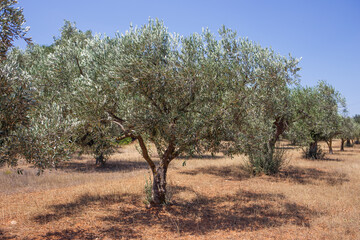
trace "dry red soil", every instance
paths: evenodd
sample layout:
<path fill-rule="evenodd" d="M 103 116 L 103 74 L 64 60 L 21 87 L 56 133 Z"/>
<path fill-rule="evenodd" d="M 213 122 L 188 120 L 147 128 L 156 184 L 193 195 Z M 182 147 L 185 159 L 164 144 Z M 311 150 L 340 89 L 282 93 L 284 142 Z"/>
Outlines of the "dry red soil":
<path fill-rule="evenodd" d="M 94 161 L 90 156 L 76 157 L 70 162 L 64 164 L 56 171 L 50 171 L 36 177 L 36 171 L 29 166 L 25 166 L 24 175 L 17 175 L 14 170 L 6 168 L 0 169 L 0 239 L 360 239 L 360 146 L 346 148 L 344 152 L 336 151 L 324 160 L 318 161 L 307 160 L 302 158 L 301 150 L 287 146 L 289 163 L 278 175 L 252 177 L 241 167 L 245 158 L 241 156 L 230 158 L 219 154 L 215 156 L 205 156 L 186 160 L 186 166 L 181 166 L 185 159 L 178 159 L 171 163 L 168 175 L 168 184 L 170 204 L 160 208 L 146 208 L 144 186 L 149 175 L 146 164 L 136 150 L 134 144 L 120 149 L 110 160 L 106 168 L 94 167 Z M 339 148 L 336 141 L 335 149 Z"/>

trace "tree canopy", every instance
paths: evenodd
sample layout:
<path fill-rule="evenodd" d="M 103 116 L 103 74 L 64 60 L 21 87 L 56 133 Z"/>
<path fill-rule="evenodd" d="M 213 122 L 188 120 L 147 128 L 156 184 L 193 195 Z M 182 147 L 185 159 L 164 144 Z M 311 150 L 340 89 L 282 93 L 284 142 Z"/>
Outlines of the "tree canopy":
<path fill-rule="evenodd" d="M 172 160 L 182 155 L 191 155 L 198 153 L 223 151 L 228 154 L 244 154 L 248 156 L 252 173 L 273 174 L 280 170 L 283 159 L 278 157 L 275 145 L 280 136 L 287 130 L 305 144 L 327 138 L 333 137 L 338 126 L 338 106 L 343 102 L 339 94 L 328 84 L 321 82 L 314 88 L 299 88 L 299 59 L 280 55 L 270 48 L 264 48 L 246 38 L 238 38 L 236 33 L 223 26 L 219 31 L 219 38 L 208 30 L 186 36 L 170 33 L 162 21 L 150 19 L 148 23 L 140 27 L 131 27 L 128 31 L 113 38 L 80 31 L 73 23 L 65 22 L 60 34 L 50 46 L 31 45 L 25 52 L 13 50 L 9 59 L 15 61 L 25 84 L 31 85 L 31 111 L 24 111 L 27 125 L 19 131 L 22 137 L 19 141 L 24 149 L 23 156 L 41 170 L 56 166 L 62 161 L 70 158 L 76 149 L 90 150 L 98 160 L 105 160 L 115 147 L 114 141 L 131 137 L 138 142 L 141 155 L 147 163 L 153 176 L 151 204 L 158 205 L 166 202 L 166 179 L 168 167 Z M 16 164 L 16 160 L 6 159 L 8 163 Z M 156 148 L 156 154 L 150 150 L 152 145 Z"/>

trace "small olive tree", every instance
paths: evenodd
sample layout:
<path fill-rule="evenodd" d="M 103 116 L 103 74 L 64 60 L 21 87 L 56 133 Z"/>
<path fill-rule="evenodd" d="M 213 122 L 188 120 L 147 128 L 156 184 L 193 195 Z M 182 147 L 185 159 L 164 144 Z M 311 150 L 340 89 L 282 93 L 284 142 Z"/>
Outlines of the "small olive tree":
<path fill-rule="evenodd" d="M 340 149 L 340 151 L 344 151 L 344 146 L 346 141 L 347 143 L 347 147 L 352 146 L 350 140 L 354 140 L 352 139 L 356 138 L 357 128 L 356 130 L 357 126 L 356 123 L 353 118 L 343 116 L 342 118 L 341 116 L 340 132 L 339 136 L 341 140 Z"/>
<path fill-rule="evenodd" d="M 328 141 L 329 151 L 332 152 L 332 145 L 331 143 L 333 138 L 341 133 L 340 128 L 341 119 L 340 115 L 340 110 L 345 108 L 345 101 L 337 91 L 330 85 L 323 81 L 320 81 L 316 87 L 299 87 L 293 90 L 292 95 L 297 116 L 297 120 L 293 125 L 289 131 L 292 136 L 296 138 L 299 143 L 306 148 L 305 155 L 307 158 L 318 159 L 323 157 L 324 155 L 318 145 L 318 141 Z"/>

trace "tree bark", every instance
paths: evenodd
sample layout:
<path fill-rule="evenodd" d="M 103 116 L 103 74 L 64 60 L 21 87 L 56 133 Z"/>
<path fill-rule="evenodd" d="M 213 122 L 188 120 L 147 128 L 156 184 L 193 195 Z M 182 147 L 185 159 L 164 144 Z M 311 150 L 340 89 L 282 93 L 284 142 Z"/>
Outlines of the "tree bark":
<path fill-rule="evenodd" d="M 96 165 L 100 164 L 103 168 L 104 167 L 106 162 L 106 158 L 105 160 L 103 153 L 101 153 L 95 158 L 96 160 Z"/>
<path fill-rule="evenodd" d="M 318 157 L 317 158 L 318 146 L 317 141 L 313 141 L 315 142 L 310 143 L 309 150 L 307 156 L 308 154 L 308 158 L 317 159 Z"/>
<path fill-rule="evenodd" d="M 261 161 L 261 166 L 258 167 L 260 167 L 262 172 L 269 175 L 274 174 L 278 172 L 279 168 L 275 166 L 274 162 L 274 154 L 276 143 L 281 135 L 286 129 L 288 125 L 286 120 L 283 118 L 279 118 L 275 120 L 274 125 L 273 125 L 275 130 L 274 133 L 273 137 L 265 144 L 264 143 L 264 148 L 263 152 L 264 154 L 263 158 L 264 157 L 263 161 Z"/>
<path fill-rule="evenodd" d="M 346 140 L 342 138 L 341 137 L 341 142 L 340 151 L 344 151 L 344 144 Z"/>
<path fill-rule="evenodd" d="M 162 205 L 166 203 L 166 185 L 167 185 L 166 181 L 168 165 L 164 163 L 164 159 L 153 174 L 152 199 L 151 206 L 158 206 Z"/>
<path fill-rule="evenodd" d="M 169 144 L 163 155 L 161 157 L 159 166 L 157 166 L 155 171 L 153 171 L 153 175 L 152 196 L 152 201 L 149 205 L 157 207 L 167 203 L 166 200 L 166 195 L 167 191 L 166 187 L 167 183 L 166 181 L 168 166 L 172 159 L 176 158 L 177 157 L 177 153 L 175 151 L 175 146 L 171 143 L 169 143 Z"/>
<path fill-rule="evenodd" d="M 331 137 L 329 141 L 326 141 L 329 149 L 329 154 L 333 154 L 332 143 L 332 139 Z"/>

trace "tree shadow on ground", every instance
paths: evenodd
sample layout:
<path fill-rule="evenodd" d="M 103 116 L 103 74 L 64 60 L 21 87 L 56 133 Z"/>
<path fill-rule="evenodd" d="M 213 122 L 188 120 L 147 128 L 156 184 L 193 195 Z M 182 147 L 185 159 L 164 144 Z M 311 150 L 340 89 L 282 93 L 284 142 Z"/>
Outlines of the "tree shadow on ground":
<path fill-rule="evenodd" d="M 338 151 L 334 151 L 333 150 L 334 154 L 343 155 L 347 156 L 358 155 L 359 153 L 355 151 L 346 151 L 348 150 L 343 151 L 337 150 Z"/>
<path fill-rule="evenodd" d="M 276 149 L 289 150 L 293 150 L 301 148 L 299 146 L 291 145 L 281 145 L 274 148 Z"/>
<path fill-rule="evenodd" d="M 1 229 L 0 230 L 0 239 L 4 240 L 11 239 L 16 239 L 16 236 L 8 234 L 8 233 Z"/>
<path fill-rule="evenodd" d="M 89 206 L 94 205 L 104 206 L 119 203 L 125 201 L 129 201 L 129 195 L 125 194 L 121 195 L 117 194 L 97 195 L 85 194 L 80 196 L 72 202 L 62 204 L 58 204 L 49 206 L 51 213 L 44 214 L 40 214 L 32 218 L 32 220 L 37 223 L 41 224 L 45 224 L 50 222 L 59 220 L 63 218 L 77 215 L 86 210 Z M 134 202 L 139 196 L 135 195 L 130 195 L 130 202 Z"/>
<path fill-rule="evenodd" d="M 232 166 L 218 167 L 212 166 L 200 168 L 195 168 L 197 169 L 191 170 L 182 171 L 179 173 L 186 175 L 211 174 L 210 175 L 221 177 L 227 180 L 235 180 L 237 181 L 247 179 L 251 177 L 251 175 L 245 170 L 243 166 L 239 165 L 234 165 Z"/>
<path fill-rule="evenodd" d="M 130 172 L 136 170 L 144 169 L 148 169 L 149 168 L 148 164 L 144 161 L 128 161 L 124 160 L 122 161 L 107 161 L 105 165 L 103 166 L 97 166 L 92 162 L 87 161 L 87 162 L 70 161 L 61 163 L 62 164 L 57 167 L 58 170 L 62 170 L 66 172 L 80 172 L 84 173 L 93 172 L 100 172 L 104 173 L 109 172 Z"/>
<path fill-rule="evenodd" d="M 317 161 L 332 162 L 343 162 L 344 160 L 337 158 L 333 158 L 328 156 L 330 155 L 331 157 L 331 154 L 326 154 L 326 156 L 322 158 L 318 159 L 308 159 L 304 158 L 307 160 L 313 161 Z"/>
<path fill-rule="evenodd" d="M 340 185 L 344 183 L 349 181 L 346 174 L 342 173 L 334 172 L 328 172 L 324 171 L 314 168 L 303 168 L 291 166 L 286 169 L 280 171 L 277 175 L 268 177 L 269 180 L 277 182 L 280 181 L 287 181 L 294 182 L 300 184 L 317 184 L 324 183 L 331 186 Z"/>
<path fill-rule="evenodd" d="M 246 230 L 253 231 L 261 229 L 280 226 L 284 224 L 293 224 L 299 226 L 309 227 L 310 223 L 309 219 L 315 212 L 303 206 L 293 203 L 287 201 L 283 194 L 258 193 L 247 191 L 240 191 L 233 195 L 227 195 L 219 197 L 207 197 L 197 194 L 197 197 L 191 201 L 175 203 L 173 205 L 165 206 L 162 210 L 138 208 L 130 210 L 125 209 L 121 209 L 114 215 L 110 215 L 102 218 L 103 221 L 120 226 L 126 229 L 132 226 L 146 226 L 150 227 L 154 226 L 163 228 L 165 231 L 169 231 L 180 234 L 196 234 L 203 235 L 207 233 L 219 230 L 225 231 L 230 230 L 235 230 L 239 231 Z"/>
<path fill-rule="evenodd" d="M 203 155 L 184 156 L 180 156 L 176 158 L 178 159 L 187 160 L 215 160 L 222 159 L 226 156 L 213 155 L 209 154 L 205 154 Z"/>
<path fill-rule="evenodd" d="M 306 156 L 304 152 L 303 152 L 302 156 L 301 156 L 303 160 L 314 161 L 318 161 L 322 162 L 320 161 L 329 162 L 343 162 L 344 160 L 337 158 L 336 159 L 334 155 L 329 153 L 325 153 L 325 154 L 326 155 L 321 158 L 315 159 L 307 157 Z M 335 151 L 334 152 L 335 154 Z"/>
<path fill-rule="evenodd" d="M 107 237 L 113 239 L 137 239 L 141 238 L 141 235 L 137 234 L 134 230 L 130 229 L 126 229 L 114 226 L 111 226 L 113 227 L 100 229 L 99 228 L 97 232 L 86 229 L 66 229 L 59 231 L 48 232 L 48 233 L 43 236 L 41 236 L 45 239 L 99 239 L 99 237 Z"/>
<path fill-rule="evenodd" d="M 96 228 L 87 229 L 71 228 L 46 233 L 43 238 L 54 239 L 90 239 L 108 237 L 115 239 L 141 238 L 145 228 L 153 227 L 160 228 L 167 232 L 180 235 L 187 234 L 203 235 L 217 230 L 226 231 L 231 230 L 244 231 L 254 231 L 289 224 L 305 227 L 310 227 L 310 218 L 318 213 L 304 206 L 288 201 L 283 194 L 262 193 L 247 191 L 239 191 L 231 195 L 208 197 L 197 193 L 191 188 L 180 186 L 170 186 L 175 195 L 185 191 L 195 192 L 196 197 L 189 201 L 178 198 L 179 202 L 174 202 L 161 208 L 146 208 L 139 200 L 139 195 L 113 195 L 97 196 L 85 195 L 81 196 L 71 203 L 49 206 L 54 213 L 36 216 L 33 220 L 38 223 L 43 224 L 58 220 L 62 218 L 74 216 L 79 214 L 92 204 L 102 203 L 97 206 L 103 208 L 110 204 L 119 204 L 118 210 L 111 211 L 109 215 L 98 217 L 99 222 Z"/>

